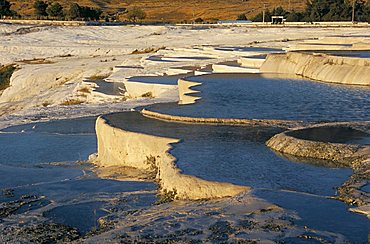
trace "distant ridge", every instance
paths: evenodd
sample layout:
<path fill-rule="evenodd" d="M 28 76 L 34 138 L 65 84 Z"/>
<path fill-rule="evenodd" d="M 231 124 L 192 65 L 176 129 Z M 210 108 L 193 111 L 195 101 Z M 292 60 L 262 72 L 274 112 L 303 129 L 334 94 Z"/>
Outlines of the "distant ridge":
<path fill-rule="evenodd" d="M 121 12 L 125 9 L 136 7 L 142 8 L 147 14 L 146 20 L 151 21 L 169 21 L 176 22 L 191 21 L 197 18 L 201 18 L 205 20 L 235 20 L 240 13 L 245 13 L 249 19 L 264 9 L 264 3 L 269 10 L 282 5 L 283 9 L 299 11 L 304 10 L 306 1 L 304 0 L 228 0 L 154 0 L 46 0 L 46 2 L 58 2 L 68 9 L 71 2 L 75 2 L 80 5 L 101 8 L 105 14 L 111 14 Z M 35 0 L 8 0 L 13 4 L 12 9 L 17 11 L 20 14 L 26 17 L 31 17 L 35 14 L 32 6 Z M 123 14 L 122 18 L 126 18 Z"/>

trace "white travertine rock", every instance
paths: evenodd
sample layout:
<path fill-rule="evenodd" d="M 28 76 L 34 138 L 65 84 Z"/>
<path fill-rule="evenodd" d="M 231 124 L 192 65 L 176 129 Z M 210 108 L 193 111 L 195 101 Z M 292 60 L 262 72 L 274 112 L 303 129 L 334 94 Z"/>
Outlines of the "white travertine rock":
<path fill-rule="evenodd" d="M 92 162 L 102 167 L 117 166 L 126 166 L 151 171 L 156 171 L 156 178 L 159 182 L 162 193 L 169 192 L 176 192 L 176 199 L 187 199 L 191 200 L 215 198 L 234 196 L 251 189 L 245 186 L 240 186 L 228 183 L 214 182 L 201 179 L 193 176 L 182 174 L 180 169 L 176 167 L 174 157 L 167 152 L 172 148 L 170 144 L 179 142 L 179 139 L 167 138 L 126 131 L 122 129 L 113 127 L 105 118 L 99 117 L 96 122 L 96 132 L 98 140 L 98 152 L 97 157 L 92 157 Z"/>
<path fill-rule="evenodd" d="M 275 73 L 296 74 L 308 78 L 325 82 L 346 84 L 353 85 L 363 85 L 370 86 L 370 58 L 358 58 L 334 56 L 323 54 L 314 54 L 295 52 L 289 52 L 282 54 L 269 54 L 266 60 L 261 67 L 261 72 L 270 73 Z"/>

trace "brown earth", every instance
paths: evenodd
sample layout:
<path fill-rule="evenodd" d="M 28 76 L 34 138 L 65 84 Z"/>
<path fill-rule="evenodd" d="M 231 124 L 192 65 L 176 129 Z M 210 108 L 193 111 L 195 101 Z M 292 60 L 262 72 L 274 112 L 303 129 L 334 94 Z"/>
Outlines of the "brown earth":
<path fill-rule="evenodd" d="M 199 18 L 206 20 L 235 20 L 238 15 L 245 12 L 248 18 L 252 17 L 263 10 L 265 2 L 266 8 L 271 9 L 280 6 L 286 9 L 298 11 L 304 10 L 306 1 L 304 0 L 266 0 L 262 1 L 258 0 L 191 0 L 184 1 L 178 0 L 89 0 L 56 0 L 47 2 L 58 2 L 68 9 L 71 2 L 75 2 L 82 6 L 88 6 L 96 8 L 101 8 L 104 12 L 104 14 L 122 12 L 133 7 L 138 7 L 143 9 L 147 14 L 146 20 L 151 21 L 172 21 L 176 22 L 189 21 Z M 23 16 L 28 17 L 32 17 L 34 13 L 33 4 L 35 0 L 8 0 L 13 4 L 12 9 L 15 10 Z M 125 14 L 121 18 L 126 19 Z"/>

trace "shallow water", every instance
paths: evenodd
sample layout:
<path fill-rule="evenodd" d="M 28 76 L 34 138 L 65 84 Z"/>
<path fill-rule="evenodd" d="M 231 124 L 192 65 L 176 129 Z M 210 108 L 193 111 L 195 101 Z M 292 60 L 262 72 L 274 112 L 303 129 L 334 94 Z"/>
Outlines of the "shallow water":
<path fill-rule="evenodd" d="M 97 226 L 97 218 L 109 214 L 104 209 L 115 206 L 111 203 L 122 198 L 136 197 L 139 192 L 148 195 L 143 205 L 150 206 L 156 199 L 154 192 L 156 184 L 145 182 L 127 182 L 99 179 L 90 171 L 90 165 L 75 163 L 79 160 L 86 160 L 90 154 L 96 152 L 95 117 L 88 118 L 37 123 L 11 127 L 2 130 L 0 134 L 0 179 L 0 202 L 11 204 L 30 201 L 27 208 L 23 207 L 14 212 L 17 214 L 32 210 L 36 211 L 52 203 L 51 209 L 44 213 L 44 216 L 57 223 L 64 224 L 77 228 L 83 235 Z M 126 210 L 139 208 L 133 202 Z"/>
<path fill-rule="evenodd" d="M 297 211 L 297 212 L 301 219 L 294 221 L 296 225 L 314 227 L 319 230 L 323 230 L 336 233 L 340 233 L 350 239 L 354 243 L 366 243 L 370 229 L 370 221 L 365 217 L 348 211 L 346 205 L 341 202 L 336 200 L 323 198 L 315 196 L 311 196 L 299 194 L 293 192 L 265 191 L 256 191 L 255 194 L 260 197 L 278 205 L 286 209 Z"/>
<path fill-rule="evenodd" d="M 174 63 L 179 61 L 173 60 L 165 60 L 161 58 L 164 56 L 154 55 L 153 56 L 149 56 L 146 60 L 147 60 L 155 62 L 165 62 Z"/>
<path fill-rule="evenodd" d="M 364 186 L 360 189 L 365 192 L 370 193 L 370 184 L 368 184 Z"/>
<path fill-rule="evenodd" d="M 172 75 L 168 76 L 135 76 L 128 79 L 128 81 L 133 82 L 138 82 L 152 84 L 156 84 L 173 85 L 177 85 L 178 81 L 178 79 L 182 78 L 187 75 Z"/>
<path fill-rule="evenodd" d="M 242 127 L 195 125 L 171 123 L 144 118 L 137 112 L 108 115 L 111 122 L 128 129 L 156 135 L 169 136 L 182 139 L 181 143 L 175 144 L 171 153 L 178 157 L 178 165 L 185 173 L 195 175 L 206 179 L 229 182 L 245 185 L 250 185 L 256 188 L 256 195 L 298 212 L 304 218 L 298 224 L 321 230 L 334 230 L 334 232 L 343 234 L 353 240 L 365 240 L 364 233 L 370 228 L 366 217 L 346 212 L 347 206 L 341 202 L 324 199 L 328 203 L 317 206 L 290 204 L 296 198 L 303 202 L 307 193 L 317 196 L 334 195 L 334 188 L 342 183 L 352 172 L 348 169 L 333 169 L 315 165 L 325 165 L 325 162 L 311 162 L 314 164 L 290 161 L 280 157 L 264 146 L 264 141 L 274 134 L 280 132 L 281 129 L 261 127 Z M 134 212 L 141 208 L 150 209 L 156 200 L 154 183 L 121 181 L 98 179 L 85 166 L 71 162 L 50 165 L 46 162 L 85 160 L 88 154 L 96 151 L 96 142 L 94 134 L 94 118 L 68 120 L 17 126 L 5 129 L 0 136 L 0 146 L 7 146 L 6 153 L 0 154 L 0 162 L 9 162 L 1 166 L 0 176 L 2 180 L 0 189 L 9 188 L 14 190 L 14 196 L 0 196 L 0 202 L 16 201 L 27 195 L 41 198 L 26 208 L 20 209 L 19 213 L 26 211 L 37 211 L 43 207 L 53 204 L 43 215 L 52 221 L 78 228 L 83 235 L 98 226 L 97 219 L 112 212 L 121 211 Z M 313 211 L 321 211 L 334 206 L 340 210 L 327 212 L 327 216 L 333 219 L 333 226 L 323 226 L 315 220 L 304 214 Z M 278 196 L 271 196 L 258 193 L 267 191 L 273 191 Z M 197 211 L 205 211 L 207 204 L 200 204 Z M 169 219 L 163 218 L 155 221 L 165 224 Z M 189 228 L 193 225 L 190 219 L 188 223 L 181 223 Z M 343 220 L 348 220 L 352 227 L 347 228 Z M 281 191 L 292 191 L 295 195 L 287 195 Z M 11 155 L 16 155 L 19 149 L 24 150 L 13 159 Z M 75 144 L 73 142 L 81 137 L 84 139 Z M 338 211 L 343 211 L 338 218 L 336 216 Z M 26 142 L 35 137 L 31 144 Z M 287 196 L 292 200 L 285 203 Z M 54 139 L 62 136 L 63 140 Z M 36 159 L 30 160 L 34 155 Z"/>
<path fill-rule="evenodd" d="M 281 206 L 298 212 L 302 219 L 298 224 L 302 226 L 306 225 L 312 228 L 324 231 L 331 231 L 342 234 L 354 241 L 366 240 L 368 231 L 370 227 L 370 223 L 366 218 L 347 211 L 347 207 L 345 203 L 325 198 L 335 195 L 335 188 L 341 185 L 351 174 L 352 170 L 341 168 L 328 168 L 334 164 L 326 161 L 308 160 L 299 160 L 293 161 L 279 156 L 267 148 L 264 143 L 267 139 L 281 130 L 275 128 L 205 125 L 197 125 L 166 122 L 147 118 L 136 112 L 112 114 L 105 116 L 109 121 L 113 125 L 126 130 L 165 137 L 180 138 L 181 142 L 173 145 L 173 149 L 169 152 L 178 159 L 176 163 L 183 173 L 197 176 L 205 179 L 251 186 L 255 189 L 256 195 Z M 325 220 L 321 221 L 320 213 L 325 213 Z"/>
<path fill-rule="evenodd" d="M 370 134 L 365 132 L 348 127 L 342 126 L 333 126 L 331 127 L 325 127 L 311 128 L 294 131 L 290 132 L 289 135 L 300 139 L 307 140 L 325 142 L 336 143 L 353 144 L 357 144 L 370 145 Z"/>
<path fill-rule="evenodd" d="M 98 87 L 93 89 L 97 92 L 99 92 L 108 95 L 113 95 L 117 96 L 122 95 L 122 91 L 125 91 L 125 88 L 123 83 L 119 82 L 107 82 L 103 80 L 96 80 L 92 81 L 88 80 L 88 82 L 92 82 L 96 84 Z"/>
<path fill-rule="evenodd" d="M 310 52 L 324 53 L 336 56 L 350 57 L 359 58 L 370 58 L 370 50 L 356 51 L 344 51 L 340 50 L 336 51 L 328 51 L 322 50 L 324 51 L 315 50 L 317 51 L 312 51 Z"/>
<path fill-rule="evenodd" d="M 209 180 L 219 181 L 250 186 L 257 188 L 281 189 L 305 192 L 322 195 L 333 195 L 335 187 L 344 182 L 351 173 L 350 169 L 329 168 L 314 166 L 324 162 L 313 161 L 311 165 L 306 163 L 294 162 L 280 157 L 263 144 L 275 134 L 281 132 L 281 129 L 264 127 L 252 127 L 205 125 L 199 125 L 165 122 L 147 118 L 136 112 L 107 115 L 106 117 L 112 125 L 131 131 L 172 138 L 180 138 L 181 142 L 173 145 L 171 152 L 178 160 L 177 165 L 186 174 L 194 175 Z"/>
<path fill-rule="evenodd" d="M 338 85 L 323 83 L 295 78 L 286 78 L 275 75 L 243 74 L 214 74 L 194 77 L 189 79 L 203 84 L 192 89 L 200 92 L 191 95 L 201 97 L 195 104 L 188 105 L 166 104 L 161 104 L 150 106 L 150 110 L 162 113 L 175 115 L 197 117 L 237 118 L 299 120 L 316 122 L 319 121 L 337 121 L 370 120 L 370 88 L 366 87 Z"/>
<path fill-rule="evenodd" d="M 211 57 L 201 56 L 171 56 L 169 57 L 165 56 L 165 58 L 169 58 L 169 59 L 173 58 L 174 59 L 178 59 L 186 61 L 189 60 L 208 60 L 212 59 Z"/>
<path fill-rule="evenodd" d="M 226 51 L 233 51 L 250 52 L 259 52 L 274 53 L 285 52 L 281 49 L 274 48 L 260 47 L 242 47 L 224 46 L 226 47 L 221 47 L 215 48 L 215 50 Z"/>

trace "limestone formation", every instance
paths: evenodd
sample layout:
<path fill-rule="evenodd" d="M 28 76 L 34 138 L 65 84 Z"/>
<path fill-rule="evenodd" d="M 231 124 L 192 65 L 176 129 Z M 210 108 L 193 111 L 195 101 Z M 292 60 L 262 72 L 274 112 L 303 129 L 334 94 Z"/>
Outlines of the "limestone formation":
<path fill-rule="evenodd" d="M 208 181 L 189 175 L 182 174 L 180 169 L 178 169 L 174 163 L 176 159 L 168 152 L 171 148 L 170 144 L 179 142 L 178 139 L 153 136 L 135 132 L 130 132 L 123 129 L 114 127 L 103 117 L 99 117 L 96 122 L 96 132 L 98 140 L 98 153 L 93 162 L 101 167 L 118 166 L 126 166 L 146 170 L 148 174 L 154 174 L 160 186 L 160 190 L 162 194 L 170 194 L 176 199 L 188 199 L 193 200 L 225 197 L 238 195 L 251 189 L 245 186 L 240 186 L 228 183 L 224 183 Z"/>
<path fill-rule="evenodd" d="M 287 52 L 289 53 L 273 54 L 269 54 L 266 60 L 261 67 L 261 72 L 270 73 L 276 73 L 293 74 L 320 81 L 332 83 L 337 83 L 353 85 L 361 85 L 370 86 L 370 58 L 358 58 L 334 56 L 323 54 L 313 54 L 298 52 Z"/>

